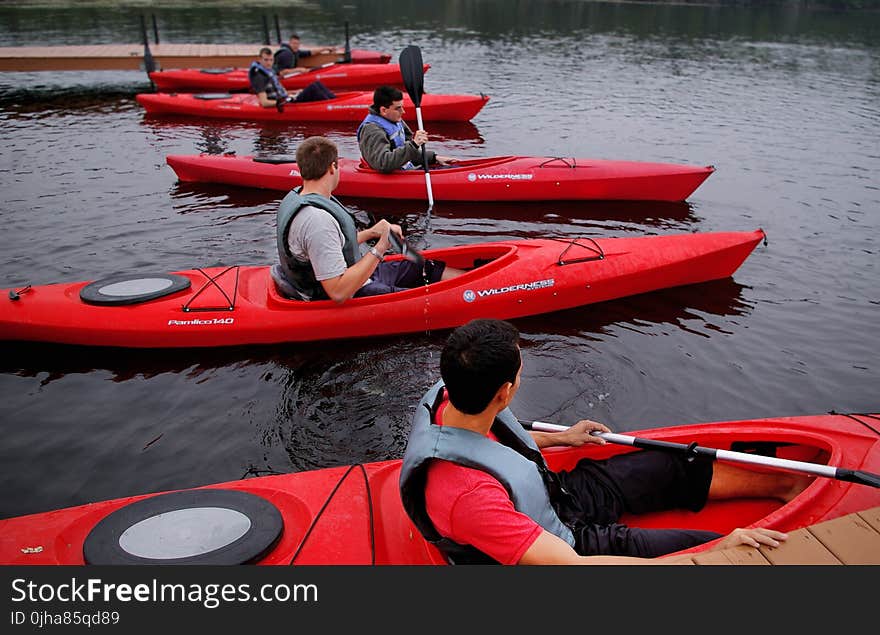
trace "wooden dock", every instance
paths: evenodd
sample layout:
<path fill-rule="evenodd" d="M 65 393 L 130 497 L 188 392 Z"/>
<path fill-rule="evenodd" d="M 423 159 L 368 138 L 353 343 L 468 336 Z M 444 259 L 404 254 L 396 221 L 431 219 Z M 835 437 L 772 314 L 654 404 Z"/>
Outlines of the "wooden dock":
<path fill-rule="evenodd" d="M 25 47 L 0 47 L 0 71 L 5 72 L 94 70 L 144 70 L 144 44 L 105 44 L 99 45 L 37 46 Z M 259 50 L 267 45 L 261 44 L 184 44 L 164 43 L 150 45 L 149 49 L 157 69 L 245 67 L 258 58 Z M 342 62 L 343 49 L 336 46 L 334 54 L 314 54 L 307 58 L 302 58 L 300 63 L 312 67 L 331 62 Z M 320 49 L 328 47 L 304 44 L 303 49 Z"/>
<path fill-rule="evenodd" d="M 854 513 L 790 532 L 788 540 L 776 548 L 764 547 L 757 549 L 743 546 L 721 551 L 695 554 L 691 559 L 694 565 L 880 565 L 880 506 L 865 511 Z"/>

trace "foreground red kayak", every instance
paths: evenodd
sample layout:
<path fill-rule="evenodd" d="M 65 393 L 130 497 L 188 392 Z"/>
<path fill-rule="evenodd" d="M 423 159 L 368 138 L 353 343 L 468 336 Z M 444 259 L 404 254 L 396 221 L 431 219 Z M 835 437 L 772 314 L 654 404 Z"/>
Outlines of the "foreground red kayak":
<path fill-rule="evenodd" d="M 683 201 L 714 172 L 714 167 L 628 161 L 616 161 L 575 158 L 514 156 L 500 156 L 463 160 L 451 167 L 431 170 L 433 200 L 448 201 L 616 200 Z M 169 155 L 165 159 L 181 181 L 215 183 L 287 191 L 303 183 L 292 157 L 264 157 L 200 154 L 196 155 Z M 425 199 L 426 187 L 424 172 L 417 170 L 399 170 L 389 174 L 377 172 L 359 160 L 340 158 L 341 179 L 333 194 L 346 197 Z"/>
<path fill-rule="evenodd" d="M 207 347 L 361 337 L 453 328 L 479 316 L 506 319 L 544 313 L 665 288 L 730 277 L 764 236 L 763 230 L 747 232 L 719 232 L 624 238 L 533 239 L 466 245 L 426 250 L 423 255 L 469 271 L 457 277 L 391 294 L 352 299 L 340 305 L 330 300 L 307 302 L 288 299 L 278 291 L 269 266 L 229 266 L 159 274 L 144 273 L 111 277 L 91 282 L 68 283 L 4 290 L 0 303 L 0 340 L 19 340 L 116 347 Z"/>
<path fill-rule="evenodd" d="M 440 553 L 420 536 L 403 509 L 399 494 L 400 460 L 387 461 L 227 482 L 194 489 L 124 498 L 0 521 L 0 565 L 163 564 L 366 565 L 446 564 Z M 880 468 L 880 418 L 876 415 L 847 415 L 837 414 L 683 425 L 639 431 L 638 438 L 751 453 L 759 450 L 780 460 L 797 461 L 876 473 Z M 709 502 L 700 512 L 675 511 L 622 518 L 630 526 L 694 528 L 728 533 L 737 527 L 761 526 L 788 531 L 880 505 L 880 488 L 819 476 L 791 502 L 752 498 Z M 601 459 L 633 449 L 610 443 L 604 446 L 586 445 L 579 448 L 549 448 L 543 453 L 553 470 L 569 469 L 582 457 Z M 705 545 L 687 551 L 705 550 Z"/>
<path fill-rule="evenodd" d="M 136 99 L 150 115 L 176 115 L 243 120 L 302 121 L 332 121 L 359 122 L 363 120 L 372 102 L 372 91 L 336 92 L 336 97 L 328 100 L 290 103 L 285 105 L 283 113 L 273 108 L 263 108 L 254 94 L 212 93 L 145 93 L 136 95 Z M 489 99 L 487 95 L 449 94 L 425 94 L 421 103 L 422 118 L 426 121 L 469 121 L 480 111 Z M 412 102 L 405 94 L 404 103 L 406 108 L 405 117 L 415 121 L 416 113 Z"/>
<path fill-rule="evenodd" d="M 331 63 L 315 68 L 308 72 L 290 75 L 282 79 L 282 83 L 287 90 L 301 89 L 313 81 L 319 80 L 328 88 L 334 91 L 344 89 L 372 90 L 381 85 L 403 86 L 403 81 L 398 64 L 362 64 Z M 158 91 L 166 92 L 179 91 L 250 91 L 250 86 L 247 68 L 227 68 L 223 69 L 174 69 L 150 72 L 149 76 Z M 424 64 L 424 73 L 429 69 L 431 65 Z"/>

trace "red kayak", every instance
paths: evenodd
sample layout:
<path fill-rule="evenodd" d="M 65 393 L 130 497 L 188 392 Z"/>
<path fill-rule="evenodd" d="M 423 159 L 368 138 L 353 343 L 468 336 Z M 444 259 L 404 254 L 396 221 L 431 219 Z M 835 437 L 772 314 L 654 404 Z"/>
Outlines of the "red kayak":
<path fill-rule="evenodd" d="M 370 565 L 446 564 L 439 552 L 422 538 L 403 509 L 399 493 L 400 459 L 227 482 L 188 490 L 130 497 L 9 519 L 0 520 L 0 565 L 154 564 Z M 876 473 L 880 468 L 880 418 L 876 415 L 834 414 L 684 425 L 638 431 L 638 438 L 748 453 L 770 454 L 772 461 L 797 461 Z M 759 526 L 789 531 L 880 505 L 880 489 L 864 484 L 819 476 L 796 498 L 784 504 L 777 500 L 753 498 L 711 501 L 699 512 L 675 511 L 623 517 L 622 521 L 632 526 L 705 529 L 725 534 L 737 527 Z M 579 448 L 549 448 L 543 453 L 553 470 L 569 469 L 582 457 L 601 459 L 633 449 L 610 443 L 604 446 L 586 445 Z M 697 553 L 707 545 L 688 550 Z"/>
<path fill-rule="evenodd" d="M 296 122 L 315 121 L 359 122 L 363 120 L 372 102 L 372 91 L 337 92 L 335 98 L 327 100 L 289 103 L 285 105 L 283 112 L 261 106 L 256 95 L 223 93 L 145 93 L 136 95 L 136 99 L 150 115 L 183 115 L 204 118 L 216 118 L 246 120 L 292 121 Z M 421 104 L 422 117 L 424 121 L 469 121 L 480 111 L 489 99 L 487 95 L 451 94 L 424 94 Z M 416 113 L 414 105 L 408 96 L 404 94 L 405 116 L 408 120 L 415 121 Z"/>
<path fill-rule="evenodd" d="M 714 167 L 628 161 L 614 161 L 580 158 L 499 156 L 464 160 L 449 167 L 431 170 L 432 192 L 435 200 L 446 201 L 621 200 L 684 201 L 714 171 Z M 265 157 L 201 154 L 197 155 L 170 155 L 165 159 L 181 181 L 215 183 L 287 191 L 303 183 L 293 157 Z M 359 160 L 340 158 L 341 179 L 333 194 L 345 197 L 424 199 L 426 195 L 425 175 L 421 170 L 400 170 L 386 174 L 375 171 Z"/>
<path fill-rule="evenodd" d="M 381 85 L 403 86 L 403 81 L 398 64 L 361 64 L 329 63 L 315 68 L 307 72 L 290 75 L 282 79 L 282 83 L 287 90 L 295 90 L 303 88 L 311 82 L 319 80 L 330 90 L 372 90 Z M 180 91 L 250 91 L 250 86 L 247 68 L 227 68 L 223 69 L 174 69 L 150 72 L 149 76 L 158 91 L 167 92 Z M 430 64 L 424 64 L 424 72 L 428 71 Z"/>
<path fill-rule="evenodd" d="M 513 240 L 425 250 L 424 257 L 442 260 L 450 267 L 469 270 L 458 277 L 391 294 L 351 299 L 340 305 L 330 300 L 309 302 L 288 299 L 279 292 L 268 266 L 213 267 L 173 273 L 118 275 L 91 282 L 64 283 L 0 291 L 0 340 L 40 341 L 97 346 L 156 348 L 169 347 L 209 347 L 362 337 L 453 328 L 478 317 L 508 319 L 550 312 L 676 286 L 730 277 L 764 237 L 763 230 L 744 232 L 691 233 L 641 237 Z"/>
<path fill-rule="evenodd" d="M 388 64 L 391 59 L 391 54 L 379 51 L 363 49 L 350 49 L 350 61 L 347 63 L 356 64 Z M 307 66 L 312 66 L 314 62 L 327 63 L 327 61 L 323 59 L 324 55 L 320 54 L 314 54 L 307 58 L 301 58 L 301 61 Z M 330 54 L 336 56 L 335 62 L 340 62 L 344 59 L 339 57 L 340 52 Z"/>

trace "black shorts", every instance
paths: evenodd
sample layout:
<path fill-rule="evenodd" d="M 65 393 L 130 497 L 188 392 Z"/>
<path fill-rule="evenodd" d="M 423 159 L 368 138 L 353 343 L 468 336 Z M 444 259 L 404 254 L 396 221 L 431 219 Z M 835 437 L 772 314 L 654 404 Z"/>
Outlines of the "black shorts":
<path fill-rule="evenodd" d="M 623 555 L 645 557 L 656 557 L 700 544 L 719 537 L 715 532 L 680 529 L 649 529 L 631 528 L 618 522 L 623 513 L 637 514 L 672 509 L 700 510 L 706 502 L 713 472 L 712 461 L 701 456 L 689 462 L 684 456 L 658 451 L 638 451 L 602 461 L 581 460 L 572 471 L 559 473 L 563 486 L 575 496 L 573 512 L 581 521 L 575 529 L 576 551 L 582 555 Z"/>
<path fill-rule="evenodd" d="M 444 262 L 425 259 L 423 268 L 411 261 L 404 259 L 380 263 L 374 273 L 370 282 L 362 287 L 355 293 L 353 297 L 360 297 L 386 294 L 420 286 L 439 281 L 441 278 L 446 266 Z"/>

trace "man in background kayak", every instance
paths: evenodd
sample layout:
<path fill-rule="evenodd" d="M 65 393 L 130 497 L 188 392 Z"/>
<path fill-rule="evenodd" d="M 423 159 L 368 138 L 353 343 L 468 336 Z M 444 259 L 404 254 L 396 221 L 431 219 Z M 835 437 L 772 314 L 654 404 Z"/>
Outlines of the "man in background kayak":
<path fill-rule="evenodd" d="M 302 186 L 291 191 L 281 202 L 277 218 L 277 243 L 283 281 L 290 284 L 300 299 L 308 300 L 331 299 L 340 304 L 351 298 L 384 294 L 424 285 L 460 275 L 464 271 L 447 267 L 442 261 L 426 260 L 418 264 L 406 259 L 385 262 L 385 254 L 390 246 L 390 231 L 403 240 L 402 228 L 383 219 L 371 227 L 358 232 L 352 214 L 331 194 L 339 183 L 338 151 L 335 143 L 323 137 L 309 137 L 298 146 L 295 160 L 303 181 Z M 377 241 L 362 255 L 359 246 L 371 240 Z"/>
<path fill-rule="evenodd" d="M 312 56 L 314 51 L 306 49 L 301 49 L 301 44 L 300 37 L 295 33 L 290 35 L 289 39 L 287 43 L 281 43 L 279 50 L 275 52 L 273 66 L 277 74 L 282 78 L 290 75 L 308 72 L 310 68 L 298 65 L 299 59 Z M 335 51 L 330 48 L 324 48 L 317 52 L 320 54 L 330 54 Z"/>
<path fill-rule="evenodd" d="M 273 69 L 273 58 L 271 49 L 264 47 L 259 51 L 259 59 L 253 62 L 249 69 L 248 75 L 252 91 L 257 95 L 261 105 L 266 108 L 275 107 L 279 112 L 283 112 L 284 104 L 292 102 L 318 101 L 335 98 L 335 94 L 317 80 L 308 85 L 293 95 L 289 94 L 283 86 L 278 76 Z"/>
<path fill-rule="evenodd" d="M 404 114 L 403 95 L 399 89 L 389 86 L 381 86 L 374 91 L 372 104 L 367 115 L 357 129 L 357 137 L 361 155 L 370 167 L 380 172 L 387 173 L 400 169 L 413 169 L 422 165 L 422 146 L 428 141 L 428 134 L 423 130 L 418 130 L 414 133 L 402 119 Z M 433 151 L 426 150 L 424 155 L 429 164 L 448 165 L 457 162 L 455 158 L 436 155 Z"/>
<path fill-rule="evenodd" d="M 571 471 L 553 472 L 547 467 L 539 449 L 552 446 L 580 446 L 586 443 L 606 443 L 591 431 L 610 432 L 604 424 L 582 419 L 564 432 L 526 432 L 508 408 L 520 385 L 522 368 L 518 331 L 506 321 L 474 320 L 452 331 L 439 359 L 442 381 L 429 390 L 416 410 L 399 478 L 404 508 L 423 535 L 455 563 L 550 564 L 636 564 L 722 537 L 714 532 L 680 529 L 643 529 L 618 523 L 622 512 L 639 513 L 677 508 L 700 510 L 708 498 L 771 497 L 789 501 L 807 485 L 809 478 L 789 474 L 759 473 L 724 464 L 657 451 L 643 451 L 617 456 L 604 461 L 582 459 Z M 723 550 L 737 545 L 777 545 L 787 534 L 762 528 L 736 530 L 712 547 Z M 675 562 L 675 557 L 656 561 L 661 564 Z"/>

